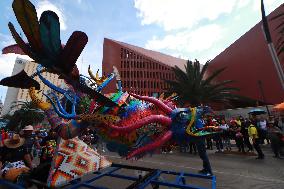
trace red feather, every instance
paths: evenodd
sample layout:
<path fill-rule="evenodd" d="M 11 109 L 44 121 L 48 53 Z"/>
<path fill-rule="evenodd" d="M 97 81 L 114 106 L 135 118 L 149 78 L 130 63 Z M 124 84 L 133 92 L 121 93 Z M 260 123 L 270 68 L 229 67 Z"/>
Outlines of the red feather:
<path fill-rule="evenodd" d="M 77 31 L 73 32 L 71 36 L 68 40 L 61 54 L 60 59 L 62 64 L 57 66 L 62 67 L 62 70 L 66 73 L 72 72 L 74 67 L 76 63 L 76 62 L 84 48 L 88 41 L 88 37 L 87 36 L 84 32 Z"/>
<path fill-rule="evenodd" d="M 16 42 L 25 54 L 29 56 L 29 57 L 33 59 L 36 57 L 34 57 L 30 47 L 27 45 L 16 31 L 12 23 L 10 22 L 9 21 L 8 26 L 10 30 L 12 35 Z"/>

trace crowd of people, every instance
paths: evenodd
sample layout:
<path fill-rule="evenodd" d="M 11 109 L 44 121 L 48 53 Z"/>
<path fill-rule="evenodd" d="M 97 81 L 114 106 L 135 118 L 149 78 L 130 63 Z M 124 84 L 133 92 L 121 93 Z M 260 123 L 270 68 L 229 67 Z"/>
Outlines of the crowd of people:
<path fill-rule="evenodd" d="M 56 148 L 56 144 L 58 137 L 56 132 L 52 130 L 47 131 L 45 130 L 34 130 L 33 126 L 29 125 L 26 126 L 18 133 L 10 131 L 6 131 L 2 128 L 0 135 L 0 179 L 2 178 L 22 185 L 26 185 L 28 181 L 35 180 L 44 183 L 46 182 Z M 98 147 L 99 144 L 103 147 L 102 151 L 104 151 L 103 145 L 98 141 L 98 137 L 95 132 L 87 128 L 79 137 L 82 140 L 87 144 L 91 146 Z"/>
<path fill-rule="evenodd" d="M 232 151 L 232 144 L 237 147 L 238 152 L 242 153 L 253 152 L 255 151 L 258 155 L 257 159 L 264 159 L 264 155 L 261 149 L 261 145 L 266 144 L 270 144 L 275 158 L 281 158 L 281 149 L 284 145 L 284 134 L 282 126 L 279 123 L 278 119 L 271 117 L 267 119 L 263 116 L 250 116 L 250 118 L 244 118 L 241 116 L 233 117 L 227 121 L 223 117 L 217 116 L 213 116 L 209 115 L 203 117 L 203 121 L 206 126 L 216 126 L 211 131 L 215 132 L 215 134 L 206 136 L 206 146 L 207 150 L 213 150 L 214 146 L 216 147 L 216 153 L 220 153 L 226 151 Z M 193 142 L 189 142 L 181 146 L 180 147 L 180 151 L 183 152 L 196 153 L 196 147 Z"/>
<path fill-rule="evenodd" d="M 1 132 L 0 149 L 0 177 L 10 181 L 16 182 L 20 184 L 25 185 L 27 181 L 33 179 L 39 181 L 46 182 L 51 165 L 56 145 L 57 135 L 55 131 L 49 130 L 48 132 L 44 131 L 35 131 L 32 125 L 28 125 L 18 133 L 14 132 L 7 132 L 3 128 Z M 37 164 L 33 159 L 38 158 Z"/>
<path fill-rule="evenodd" d="M 213 150 L 216 146 L 216 153 L 221 153 L 225 151 L 232 151 L 234 147 L 241 153 L 256 152 L 258 156 L 257 159 L 264 159 L 265 156 L 262 150 L 262 144 L 270 144 L 275 158 L 282 158 L 283 153 L 281 149 L 284 145 L 284 138 L 283 129 L 279 124 L 277 120 L 272 118 L 266 119 L 262 116 L 252 116 L 249 118 L 244 118 L 241 116 L 233 117 L 229 120 L 225 120 L 224 118 L 211 116 L 204 116 L 202 120 L 205 126 L 215 126 L 211 130 L 214 134 L 194 140 L 180 146 L 181 152 L 198 153 L 203 161 L 205 169 L 212 175 L 210 164 L 205 150 Z M 25 182 L 27 177 L 40 181 L 45 182 L 47 179 L 56 146 L 57 137 L 57 133 L 52 130 L 47 131 L 43 130 L 35 131 L 32 125 L 28 125 L 18 133 L 12 132 L 8 132 L 2 129 L 0 136 L 0 177 L 18 183 Z M 87 129 L 79 136 L 84 142 L 95 147 L 101 146 L 104 152 L 104 146 L 94 131 Z M 163 148 L 162 151 L 167 151 L 172 153 L 172 146 Z M 35 165 L 34 158 L 38 158 L 39 162 Z"/>

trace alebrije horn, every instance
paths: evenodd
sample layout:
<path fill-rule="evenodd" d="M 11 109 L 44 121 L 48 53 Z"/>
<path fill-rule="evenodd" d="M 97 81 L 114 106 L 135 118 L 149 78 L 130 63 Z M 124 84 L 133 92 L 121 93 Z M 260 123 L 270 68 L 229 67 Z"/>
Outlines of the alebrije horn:
<path fill-rule="evenodd" d="M 172 109 L 165 104 L 159 100 L 153 97 L 143 96 L 138 95 L 131 93 L 130 94 L 130 95 L 138 99 L 146 101 L 152 103 L 158 107 L 164 112 L 167 114 L 172 114 L 170 113 L 174 110 Z"/>

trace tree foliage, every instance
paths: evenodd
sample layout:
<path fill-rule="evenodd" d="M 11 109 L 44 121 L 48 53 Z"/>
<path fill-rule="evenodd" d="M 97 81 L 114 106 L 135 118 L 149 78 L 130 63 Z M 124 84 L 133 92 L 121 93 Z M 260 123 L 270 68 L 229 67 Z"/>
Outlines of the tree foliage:
<path fill-rule="evenodd" d="M 227 80 L 216 83 L 215 80 L 217 76 L 225 70 L 225 68 L 222 68 L 215 71 L 210 75 L 206 77 L 205 76 L 208 66 L 209 61 L 204 65 L 202 67 L 198 60 L 193 61 L 195 62 L 189 61 L 188 60 L 185 66 L 185 71 L 176 66 L 173 68 L 176 78 L 175 82 L 168 80 L 167 82 L 170 86 L 169 92 L 178 94 L 180 98 L 184 103 L 188 103 L 193 106 L 197 106 L 202 104 L 206 104 L 211 102 L 215 102 L 228 103 L 232 100 L 240 98 L 238 96 L 232 93 L 239 90 L 238 88 L 230 87 L 227 85 L 232 83 L 232 80 Z"/>
<path fill-rule="evenodd" d="M 17 101 L 16 103 L 15 101 L 11 107 L 11 112 L 13 112 L 13 114 L 8 114 L 4 116 L 5 118 L 9 120 L 9 122 L 7 125 L 8 129 L 18 131 L 27 125 L 34 125 L 43 121 L 45 116 L 43 112 L 35 106 L 32 102 L 22 101 Z"/>

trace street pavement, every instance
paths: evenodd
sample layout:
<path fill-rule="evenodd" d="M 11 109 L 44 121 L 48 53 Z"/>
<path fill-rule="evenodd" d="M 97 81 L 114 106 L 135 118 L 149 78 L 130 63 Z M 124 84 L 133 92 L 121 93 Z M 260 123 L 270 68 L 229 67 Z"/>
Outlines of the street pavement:
<path fill-rule="evenodd" d="M 265 156 L 265 160 L 255 160 L 256 156 L 246 155 L 236 153 L 230 154 L 215 153 L 213 150 L 207 150 L 208 154 L 214 174 L 217 180 L 217 189 L 284 189 L 284 159 L 279 159 L 273 158 L 273 154 L 269 146 L 266 145 L 262 146 Z M 174 152 L 171 154 L 156 154 L 151 157 L 147 157 L 139 160 L 126 161 L 114 153 L 106 152 L 103 154 L 115 163 L 159 169 L 165 170 L 189 172 L 190 173 L 197 173 L 202 167 L 202 162 L 197 154 L 195 155 L 187 153 Z M 111 178 L 111 182 L 107 179 L 101 181 L 100 183 L 111 188 L 125 188 L 125 185 L 118 182 Z M 210 188 L 210 184 L 206 183 L 202 180 L 196 180 L 192 179 L 188 181 L 198 186 Z M 136 174 L 132 169 L 128 174 Z"/>
<path fill-rule="evenodd" d="M 209 150 L 207 151 L 216 180 L 217 189 L 284 189 L 284 159 L 278 159 L 274 158 L 269 145 L 264 145 L 262 148 L 265 155 L 265 160 L 255 160 L 256 156 L 246 155 L 239 153 L 217 153 L 213 150 Z M 170 154 L 155 154 L 150 157 L 148 156 L 138 160 L 126 160 L 122 158 L 115 153 L 98 151 L 114 163 L 128 165 L 144 167 L 155 169 L 167 170 L 171 171 L 193 173 L 197 173 L 202 167 L 202 162 L 198 155 L 195 155 L 187 153 L 182 153 L 175 151 Z M 116 189 L 123 189 L 130 185 L 133 182 L 109 177 L 104 177 L 90 184 L 98 186 L 103 186 Z M 204 188 L 211 188 L 211 184 L 208 180 L 202 179 L 188 178 L 185 183 Z M 123 170 L 119 171 L 125 175 L 137 176 L 138 172 L 133 170 Z M 169 180 L 174 181 L 175 177 L 171 177 L 163 174 L 159 180 Z M 88 180 L 94 177 L 94 174 L 83 177 L 83 180 Z M 71 185 L 64 187 L 68 189 Z M 163 189 L 169 187 L 159 187 Z M 36 164 L 39 162 L 33 162 Z"/>

